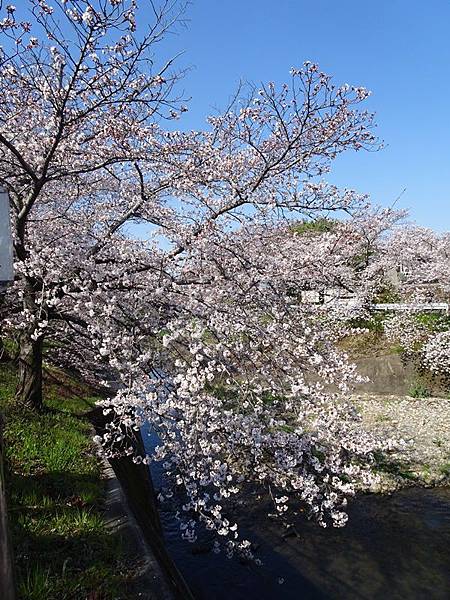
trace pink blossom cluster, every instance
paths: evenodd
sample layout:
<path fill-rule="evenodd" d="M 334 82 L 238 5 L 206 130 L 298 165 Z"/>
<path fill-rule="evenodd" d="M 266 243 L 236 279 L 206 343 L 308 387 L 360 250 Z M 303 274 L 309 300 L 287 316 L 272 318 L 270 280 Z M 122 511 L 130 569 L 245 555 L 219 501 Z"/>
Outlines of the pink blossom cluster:
<path fill-rule="evenodd" d="M 160 493 L 160 500 L 181 494 L 180 525 L 184 538 L 193 541 L 197 522 L 216 532 L 228 554 L 251 551 L 249 541 L 240 539 L 230 506 L 252 484 L 266 493 L 281 518 L 299 506 L 323 525 L 345 525 L 347 497 L 374 479 L 371 469 L 374 451 L 391 444 L 371 438 L 362 428 L 356 410 L 345 400 L 348 389 L 358 381 L 356 370 L 336 343 L 349 329 L 348 321 L 355 311 L 362 313 L 384 277 L 388 256 L 382 234 L 397 218 L 388 211 L 367 211 L 368 199 L 351 190 L 340 190 L 322 179 L 341 152 L 376 146 L 371 115 L 359 107 L 368 94 L 362 87 L 337 86 L 311 62 L 292 70 L 290 85 L 241 89 L 234 104 L 220 115 L 209 119 L 206 131 L 165 130 L 159 119 L 176 117 L 185 110 L 173 87 L 178 77 L 170 60 L 156 65 L 153 49 L 176 20 L 169 3 L 162 3 L 144 37 L 135 29 L 140 10 L 134 0 L 30 1 L 30 26 L 17 22 L 9 9 L 1 27 L 13 50 L 0 54 L 0 180 L 10 195 L 17 276 L 1 307 L 3 331 L 19 340 L 22 365 L 29 359 L 28 348 L 38 351 L 47 340 L 45 360 L 74 371 L 109 394 L 102 407 L 112 417 L 102 441 L 106 454 L 133 453 L 125 434 L 148 421 L 161 440 L 153 455 L 134 458 L 138 461 L 162 461 L 168 484 Z M 352 308 L 342 304 L 318 305 L 300 302 L 304 290 L 322 291 L 330 287 L 347 291 L 356 299 Z M 299 221 L 343 215 L 352 216 L 322 233 L 295 233 Z M 147 229 L 143 241 L 132 235 L 136 223 Z"/>

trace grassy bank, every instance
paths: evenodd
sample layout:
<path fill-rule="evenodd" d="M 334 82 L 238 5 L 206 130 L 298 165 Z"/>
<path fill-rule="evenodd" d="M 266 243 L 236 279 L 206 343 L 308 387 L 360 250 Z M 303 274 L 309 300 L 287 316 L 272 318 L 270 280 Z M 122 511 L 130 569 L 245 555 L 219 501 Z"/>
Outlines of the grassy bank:
<path fill-rule="evenodd" d="M 16 376 L 15 369 L 10 365 L 0 365 L 0 411 L 7 417 L 4 435 L 6 461 L 9 518 L 14 550 L 19 598 L 30 600 L 101 600 L 127 598 L 126 587 L 129 572 L 120 541 L 107 530 L 103 513 L 104 487 L 101 477 L 101 465 L 93 450 L 91 426 L 84 415 L 92 408 L 96 398 L 89 397 L 89 391 L 66 379 L 63 384 L 47 380 L 45 387 L 46 414 L 39 415 L 18 410 L 13 401 Z"/>

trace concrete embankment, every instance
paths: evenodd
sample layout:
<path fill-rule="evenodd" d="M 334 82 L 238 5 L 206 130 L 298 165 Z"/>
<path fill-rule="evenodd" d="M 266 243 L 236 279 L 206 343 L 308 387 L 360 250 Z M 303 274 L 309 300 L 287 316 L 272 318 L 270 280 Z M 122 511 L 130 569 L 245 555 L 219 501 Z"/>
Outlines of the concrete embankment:
<path fill-rule="evenodd" d="M 129 505 L 124 491 L 110 464 L 105 460 L 103 466 L 103 478 L 105 482 L 105 497 L 106 510 L 105 515 L 107 526 L 111 533 L 116 534 L 121 538 L 126 554 L 131 560 L 134 572 L 130 592 L 134 598 L 142 600 L 175 600 L 176 596 L 154 554 L 147 544 L 140 528 Z"/>
<path fill-rule="evenodd" d="M 153 485 L 148 468 L 142 464 L 135 464 L 130 456 L 123 456 L 105 461 L 105 475 L 107 490 L 107 516 L 113 529 L 121 532 L 132 556 L 137 558 L 136 597 L 148 600 L 194 600 L 192 593 L 166 550 Z M 99 436 L 103 433 L 107 420 L 100 409 L 95 409 L 89 416 Z M 133 433 L 132 438 L 128 437 L 127 445 L 131 443 L 138 455 L 143 455 L 145 451 L 140 433 Z"/>

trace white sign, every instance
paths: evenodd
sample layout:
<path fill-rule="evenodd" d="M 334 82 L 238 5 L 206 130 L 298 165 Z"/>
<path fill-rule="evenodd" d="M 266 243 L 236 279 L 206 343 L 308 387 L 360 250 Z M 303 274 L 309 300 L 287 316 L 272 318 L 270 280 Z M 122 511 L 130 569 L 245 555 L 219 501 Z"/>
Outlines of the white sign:
<path fill-rule="evenodd" d="M 0 187 L 0 286 L 5 285 L 7 281 L 12 281 L 14 277 L 13 268 L 13 249 L 11 231 L 11 226 L 9 208 L 9 198 L 7 193 L 4 189 Z"/>
<path fill-rule="evenodd" d="M 318 291 L 314 290 L 302 290 L 301 293 L 301 302 L 304 303 L 309 303 L 313 304 L 320 303 L 320 295 Z"/>

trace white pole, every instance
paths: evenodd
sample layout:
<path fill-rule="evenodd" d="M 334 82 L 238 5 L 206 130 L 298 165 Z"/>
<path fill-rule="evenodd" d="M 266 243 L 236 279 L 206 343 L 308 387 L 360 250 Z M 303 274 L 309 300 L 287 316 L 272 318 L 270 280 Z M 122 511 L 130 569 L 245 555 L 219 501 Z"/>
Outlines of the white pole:
<path fill-rule="evenodd" d="M 9 209 L 9 200 L 8 193 L 0 186 L 0 291 L 5 291 L 7 283 L 13 281 L 14 277 L 13 266 L 13 247 L 11 231 L 11 225 Z"/>

